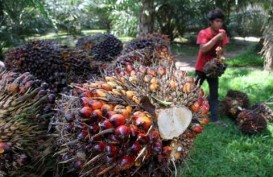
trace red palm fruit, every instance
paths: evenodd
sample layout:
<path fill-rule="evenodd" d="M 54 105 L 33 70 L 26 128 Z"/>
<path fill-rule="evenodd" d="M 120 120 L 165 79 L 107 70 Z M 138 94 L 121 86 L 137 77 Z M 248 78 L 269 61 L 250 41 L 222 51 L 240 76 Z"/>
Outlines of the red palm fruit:
<path fill-rule="evenodd" d="M 114 115 L 115 114 L 117 113 L 114 111 L 108 111 L 106 115 L 106 119 L 107 117 L 108 119 Z"/>
<path fill-rule="evenodd" d="M 125 68 L 126 72 L 130 74 L 134 69 L 134 68 L 131 64 L 127 64 Z"/>
<path fill-rule="evenodd" d="M 100 127 L 104 130 L 108 129 L 113 128 L 113 124 L 108 120 L 105 120 L 99 123 L 99 127 Z"/>
<path fill-rule="evenodd" d="M 155 153 L 159 153 L 157 154 L 161 153 L 162 149 L 162 142 L 158 141 L 157 141 L 153 143 L 152 146 L 152 151 Z"/>
<path fill-rule="evenodd" d="M 118 152 L 118 150 L 117 146 L 112 144 L 108 144 L 107 146 L 106 144 L 105 151 L 106 155 L 110 157 L 114 157 L 117 156 Z"/>
<path fill-rule="evenodd" d="M 102 89 L 94 89 L 90 92 L 92 93 L 92 97 L 101 97 L 105 98 L 107 95 L 106 91 Z"/>
<path fill-rule="evenodd" d="M 126 94 L 127 98 L 132 99 L 133 96 L 137 94 L 133 91 L 129 90 L 130 91 L 126 91 Z"/>
<path fill-rule="evenodd" d="M 103 107 L 103 102 L 96 100 L 90 100 L 88 103 L 88 104 L 93 110 L 97 109 L 101 109 L 102 105 Z"/>
<path fill-rule="evenodd" d="M 181 90 L 185 93 L 189 93 L 193 90 L 194 86 L 194 83 L 188 82 L 186 82 L 183 86 L 183 90 Z"/>
<path fill-rule="evenodd" d="M 204 101 L 203 97 L 199 97 L 198 100 L 199 105 L 202 106 Z"/>
<path fill-rule="evenodd" d="M 152 121 L 148 116 L 144 115 L 145 116 L 138 116 L 135 121 L 137 127 L 142 128 L 145 130 L 148 130 L 150 127 L 152 123 Z"/>
<path fill-rule="evenodd" d="M 137 137 L 137 136 L 139 132 L 138 128 L 134 125 L 132 124 L 129 125 L 130 129 L 132 138 L 133 137 Z"/>
<path fill-rule="evenodd" d="M 100 153 L 100 152 L 104 152 L 106 147 L 106 144 L 103 142 L 97 142 L 99 143 L 95 143 L 92 147 L 92 151 Z"/>
<path fill-rule="evenodd" d="M 129 156 L 126 156 L 122 157 L 118 165 L 119 169 L 122 170 L 126 170 L 133 166 L 135 162 L 135 157 Z"/>
<path fill-rule="evenodd" d="M 149 132 L 148 138 L 149 136 L 149 141 L 151 142 L 155 142 L 159 140 L 160 139 L 160 135 L 158 130 L 153 130 L 150 134 Z"/>
<path fill-rule="evenodd" d="M 130 114 L 127 109 L 120 109 L 122 110 L 117 110 L 116 113 L 118 114 L 122 114 L 126 120 L 127 119 L 128 119 L 130 115 Z"/>
<path fill-rule="evenodd" d="M 146 83 L 150 83 L 150 82 L 152 78 L 152 76 L 150 75 L 145 75 L 143 79 Z"/>
<path fill-rule="evenodd" d="M 82 92 L 80 95 L 80 97 L 88 97 L 88 98 L 92 97 L 92 93 L 89 91 L 84 91 L 86 92 Z"/>
<path fill-rule="evenodd" d="M 144 145 L 148 143 L 148 137 L 143 133 L 139 133 L 137 137 L 136 141 L 140 143 L 138 144 Z"/>
<path fill-rule="evenodd" d="M 6 143 L 2 142 L 0 142 L 0 154 L 4 153 L 6 151 L 10 150 L 10 148 Z"/>
<path fill-rule="evenodd" d="M 208 124 L 209 123 L 209 119 L 210 118 L 206 117 L 204 119 L 203 117 L 200 121 L 200 124 L 203 126 Z"/>
<path fill-rule="evenodd" d="M 100 129 L 99 125 L 95 124 L 93 125 L 89 125 L 88 128 L 90 134 L 93 135 L 99 133 Z"/>
<path fill-rule="evenodd" d="M 145 74 L 147 70 L 146 66 L 142 65 L 140 65 L 138 69 L 139 72 L 143 74 Z"/>
<path fill-rule="evenodd" d="M 81 140 L 82 141 L 88 140 L 87 139 L 88 132 L 84 130 L 85 131 L 82 131 L 78 134 L 77 139 Z"/>
<path fill-rule="evenodd" d="M 103 83 L 101 86 L 101 88 L 107 91 L 111 91 L 112 90 L 112 86 L 111 85 L 107 83 Z"/>
<path fill-rule="evenodd" d="M 209 111 L 209 107 L 204 104 L 200 107 L 200 111 L 202 115 L 206 115 Z"/>
<path fill-rule="evenodd" d="M 105 115 L 106 116 L 108 112 L 113 110 L 113 106 L 109 104 L 103 104 L 103 107 L 102 105 L 101 110 L 104 116 Z"/>
<path fill-rule="evenodd" d="M 158 71 L 154 68 L 152 67 L 148 67 L 150 68 L 147 68 L 147 74 L 151 75 L 152 76 L 156 76 L 157 72 Z"/>
<path fill-rule="evenodd" d="M 88 101 L 89 103 L 90 99 L 89 97 L 81 97 L 80 100 L 81 105 L 84 107 L 84 106 L 88 106 Z"/>
<path fill-rule="evenodd" d="M 139 153 L 142 148 L 142 147 L 138 142 L 134 142 L 130 148 L 129 147 L 129 151 L 133 152 L 135 154 Z"/>
<path fill-rule="evenodd" d="M 75 114 L 73 113 L 66 113 L 65 116 L 66 121 L 69 122 L 69 123 L 74 121 L 75 119 Z"/>
<path fill-rule="evenodd" d="M 84 118 L 86 118 L 90 117 L 92 113 L 92 109 L 90 107 L 86 106 L 82 108 L 79 110 L 79 115 Z"/>
<path fill-rule="evenodd" d="M 166 72 L 166 68 L 162 66 L 159 66 L 157 69 L 157 74 L 161 76 L 165 74 Z"/>
<path fill-rule="evenodd" d="M 101 119 L 102 117 L 102 111 L 100 109 L 96 109 L 95 111 L 94 109 L 89 119 L 91 122 L 96 122 L 96 121 Z"/>
<path fill-rule="evenodd" d="M 116 127 L 121 126 L 119 125 L 123 125 L 127 122 L 126 121 L 125 117 L 121 114 L 116 114 L 112 115 L 109 119 L 109 121 Z"/>
<path fill-rule="evenodd" d="M 204 91 L 201 87 L 200 92 L 200 97 L 202 97 L 203 99 L 204 95 Z"/>
<path fill-rule="evenodd" d="M 199 102 L 197 101 L 195 102 L 191 105 L 191 110 L 194 112 L 199 112 L 200 108 Z"/>
<path fill-rule="evenodd" d="M 203 130 L 202 126 L 199 124 L 194 124 L 191 129 L 196 133 L 198 134 L 202 132 Z"/>
<path fill-rule="evenodd" d="M 129 127 L 125 125 L 122 125 L 118 126 L 115 130 L 115 135 L 117 138 L 122 140 L 130 138 L 129 137 L 131 132 Z"/>
<path fill-rule="evenodd" d="M 132 107 L 128 105 L 128 107 L 127 105 L 125 109 L 129 112 L 127 113 L 132 114 Z"/>
<path fill-rule="evenodd" d="M 173 149 L 169 146 L 164 146 L 162 149 L 162 153 L 161 154 L 165 157 L 167 158 L 170 157 L 172 150 Z"/>

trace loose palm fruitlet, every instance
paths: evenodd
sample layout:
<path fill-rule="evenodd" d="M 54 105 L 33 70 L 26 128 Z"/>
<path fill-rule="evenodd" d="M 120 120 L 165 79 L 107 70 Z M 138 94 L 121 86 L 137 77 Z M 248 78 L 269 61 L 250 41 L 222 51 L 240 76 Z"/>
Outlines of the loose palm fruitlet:
<path fill-rule="evenodd" d="M 266 129 L 267 123 L 265 118 L 260 114 L 259 114 L 252 110 L 242 110 L 238 115 L 237 120 L 236 118 L 237 124 L 239 128 L 243 133 L 250 134 L 254 134 L 259 133 Z"/>
<path fill-rule="evenodd" d="M 50 152 L 49 139 L 47 136 L 47 132 L 48 124 L 53 113 L 52 109 L 54 108 L 55 96 L 56 95 L 48 93 L 46 83 L 42 83 L 29 73 L 28 72 L 21 74 L 13 72 L 1 72 L 0 77 L 0 155 L 0 176 L 11 176 L 15 177 L 28 176 L 40 176 L 48 169 L 44 166 L 45 156 Z"/>
<path fill-rule="evenodd" d="M 223 64 L 223 59 L 216 58 L 212 59 L 213 60 L 207 62 L 204 67 L 204 71 L 207 77 L 214 78 L 220 77 L 225 71 L 227 67 L 227 66 L 224 62 Z"/>
<path fill-rule="evenodd" d="M 56 131 L 54 135 L 59 151 L 54 154 L 59 158 L 59 166 L 67 170 L 61 170 L 59 171 L 76 172 L 80 177 L 89 176 L 157 176 L 162 177 L 170 176 L 176 170 L 176 166 L 188 155 L 197 134 L 202 132 L 202 126 L 207 122 L 208 103 L 199 87 L 195 86 L 192 78 L 188 77 L 184 72 L 160 67 L 156 68 L 151 68 L 143 66 L 138 66 L 144 69 L 136 68 L 124 76 L 117 74 L 106 76 L 101 80 L 74 85 L 73 95 L 63 95 L 62 99 L 58 100 L 56 105 L 59 112 L 53 117 L 51 125 L 55 127 Z"/>
<path fill-rule="evenodd" d="M 234 90 L 228 90 L 228 91 L 223 101 L 222 101 L 224 109 L 225 114 L 235 119 L 236 119 L 238 114 L 239 114 L 240 110 L 245 109 L 249 109 L 250 107 L 250 102 L 248 97 L 247 94 L 240 91 Z"/>
<path fill-rule="evenodd" d="M 7 53 L 5 60 L 7 70 L 12 71 L 23 73 L 24 72 L 29 72 L 38 78 L 48 83 L 51 90 L 56 92 L 60 92 L 64 88 L 71 82 L 83 82 L 88 78 L 89 74 L 96 71 L 92 69 L 90 59 L 84 52 L 63 46 L 58 45 L 54 42 L 50 41 L 33 41 L 19 47 L 10 49 Z"/>
<path fill-rule="evenodd" d="M 122 42 L 113 35 L 109 34 L 105 34 L 99 33 L 89 37 L 83 37 L 77 40 L 76 47 L 85 51 L 95 60 L 98 61 L 111 61 L 115 59 L 121 52 L 123 47 Z"/>
<path fill-rule="evenodd" d="M 273 121 L 273 112 L 269 106 L 268 106 L 264 103 L 258 103 L 254 105 L 251 108 L 253 111 L 259 114 L 265 118 L 266 120 L 270 122 Z"/>

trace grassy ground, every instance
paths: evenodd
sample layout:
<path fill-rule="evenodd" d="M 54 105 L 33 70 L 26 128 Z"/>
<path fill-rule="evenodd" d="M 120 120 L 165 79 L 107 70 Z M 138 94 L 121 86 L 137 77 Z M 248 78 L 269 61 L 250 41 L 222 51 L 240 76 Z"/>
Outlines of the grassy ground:
<path fill-rule="evenodd" d="M 220 118 L 230 126 L 228 128 L 224 128 L 210 124 L 205 127 L 205 131 L 197 137 L 194 148 L 191 152 L 190 159 L 186 161 L 186 165 L 181 169 L 181 176 L 186 177 L 230 177 L 270 177 L 273 173 L 273 123 L 269 124 L 266 131 L 261 134 L 252 136 L 242 134 L 238 129 L 234 122 L 227 117 L 222 117 Z M 220 100 L 224 97 L 228 89 L 234 89 L 242 91 L 248 94 L 252 104 L 256 102 L 262 102 L 273 96 L 273 75 L 263 71 L 262 68 L 262 61 L 259 55 L 255 54 L 252 50 L 248 48 L 245 53 L 231 59 L 227 62 L 229 66 L 224 75 L 220 79 L 220 90 L 219 88 Z M 207 84 L 202 85 L 207 93 L 208 88 Z"/>

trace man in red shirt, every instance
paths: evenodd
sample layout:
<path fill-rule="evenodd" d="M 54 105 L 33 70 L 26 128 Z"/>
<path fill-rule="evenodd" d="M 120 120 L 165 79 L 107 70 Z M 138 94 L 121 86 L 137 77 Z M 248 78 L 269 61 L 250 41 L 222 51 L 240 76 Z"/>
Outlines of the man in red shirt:
<path fill-rule="evenodd" d="M 209 87 L 209 100 L 211 115 L 211 121 L 214 122 L 219 123 L 218 116 L 218 85 L 219 81 L 218 78 L 213 78 L 207 77 L 205 73 L 203 68 L 206 63 L 216 57 L 216 50 L 218 54 L 222 54 L 224 46 L 229 43 L 225 30 L 222 28 L 224 20 L 224 14 L 222 10 L 217 8 L 208 13 L 208 18 L 210 26 L 207 28 L 200 31 L 197 38 L 197 43 L 200 47 L 195 67 L 197 79 L 196 78 L 196 83 L 202 85 L 203 81 L 207 80 Z"/>

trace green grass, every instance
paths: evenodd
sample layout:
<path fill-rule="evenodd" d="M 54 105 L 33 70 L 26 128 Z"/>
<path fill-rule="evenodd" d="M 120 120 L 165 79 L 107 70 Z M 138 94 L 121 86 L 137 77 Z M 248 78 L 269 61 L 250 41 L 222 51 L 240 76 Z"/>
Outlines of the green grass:
<path fill-rule="evenodd" d="M 197 137 L 194 148 L 190 154 L 190 158 L 186 161 L 184 166 L 180 170 L 183 177 L 237 177 L 267 177 L 272 176 L 273 172 L 273 123 L 268 124 L 267 130 L 260 134 L 252 136 L 242 134 L 236 126 L 234 121 L 227 117 L 221 117 L 222 120 L 228 124 L 228 128 L 225 128 L 210 124 L 206 126 L 204 132 Z M 246 53 L 237 57 L 230 59 L 229 64 L 230 65 L 222 77 L 220 77 L 220 84 L 219 88 L 220 101 L 224 97 L 229 89 L 233 89 L 242 91 L 248 94 L 252 103 L 265 101 L 273 95 L 273 75 L 262 70 L 259 56 L 248 50 L 247 49 Z M 206 81 L 203 87 L 206 93 L 208 93 L 208 86 Z"/>
<path fill-rule="evenodd" d="M 246 52 L 242 54 L 231 59 L 227 59 L 226 63 L 230 66 L 237 67 L 263 67 L 263 62 L 264 62 L 262 58 L 259 54 L 255 53 L 250 50 L 247 50 Z"/>

